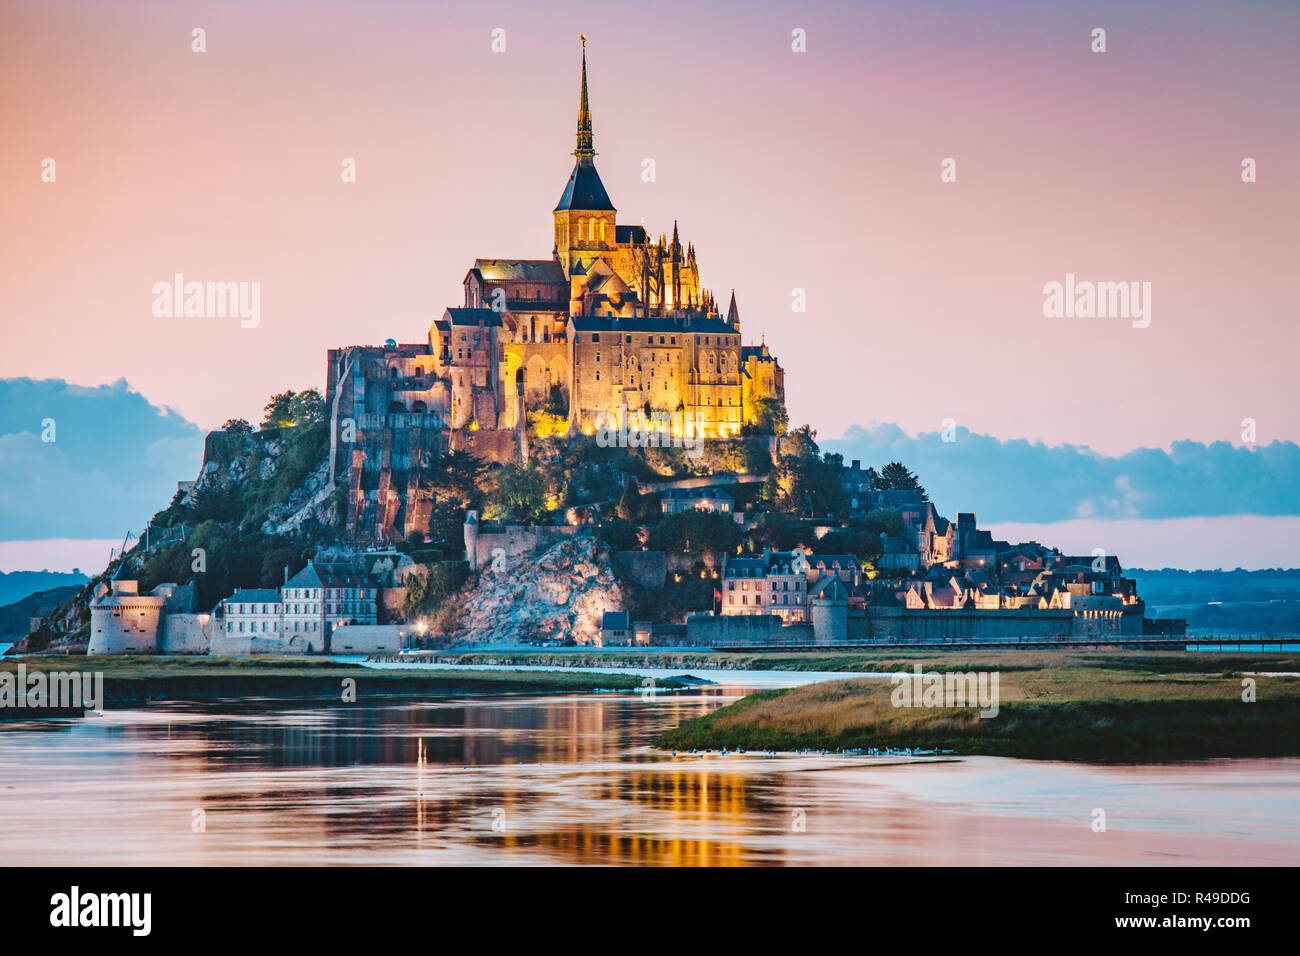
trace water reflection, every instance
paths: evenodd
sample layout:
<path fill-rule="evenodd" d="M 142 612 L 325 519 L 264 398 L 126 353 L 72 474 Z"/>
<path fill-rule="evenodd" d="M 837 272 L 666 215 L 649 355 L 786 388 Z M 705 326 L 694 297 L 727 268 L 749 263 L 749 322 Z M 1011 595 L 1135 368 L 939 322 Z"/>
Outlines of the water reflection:
<path fill-rule="evenodd" d="M 1300 781 L 1300 760 L 1213 762 L 1158 768 L 1103 768 L 985 758 L 902 762 L 814 756 L 666 755 L 647 746 L 661 731 L 737 698 L 742 690 L 714 687 L 679 695 L 454 695 L 408 702 L 299 707 L 253 702 L 160 705 L 146 710 L 110 712 L 103 719 L 0 728 L 0 863 L 275 864 L 635 863 L 676 865 L 1204 862 L 1295 863 L 1300 842 L 1300 815 L 1289 796 Z M 1091 831 L 1091 807 L 1106 806 L 1111 828 L 1103 835 Z"/>

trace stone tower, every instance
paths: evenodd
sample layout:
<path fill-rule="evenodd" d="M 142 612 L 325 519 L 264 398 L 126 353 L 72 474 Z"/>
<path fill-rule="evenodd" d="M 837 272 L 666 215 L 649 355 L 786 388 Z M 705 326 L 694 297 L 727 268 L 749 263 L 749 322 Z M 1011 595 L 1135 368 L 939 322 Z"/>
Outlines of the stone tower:
<path fill-rule="evenodd" d="M 555 257 L 569 277 L 584 275 L 595 258 L 612 253 L 617 248 L 615 222 L 616 211 L 594 166 L 594 140 L 588 94 L 585 40 L 583 36 L 581 84 L 574 167 L 554 213 L 555 227 Z"/>

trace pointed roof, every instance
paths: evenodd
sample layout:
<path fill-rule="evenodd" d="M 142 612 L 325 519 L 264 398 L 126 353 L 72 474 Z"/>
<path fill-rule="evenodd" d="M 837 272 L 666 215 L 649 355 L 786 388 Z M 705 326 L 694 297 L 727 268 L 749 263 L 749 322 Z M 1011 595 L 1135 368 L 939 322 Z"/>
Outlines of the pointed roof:
<path fill-rule="evenodd" d="M 734 289 L 732 288 L 730 302 L 727 315 L 727 322 L 732 325 L 739 326 L 739 318 Z"/>
<path fill-rule="evenodd" d="M 586 37 L 581 35 L 583 45 L 580 102 L 577 123 L 577 143 L 573 154 L 576 158 L 576 163 L 555 211 L 616 211 L 594 166 L 594 140 L 591 112 L 589 108 L 585 51 Z"/>
<path fill-rule="evenodd" d="M 576 148 L 573 154 L 581 163 L 585 160 L 589 166 L 592 159 L 595 155 L 591 113 L 588 100 L 587 72 L 585 55 L 586 39 L 585 35 L 579 35 L 582 42 L 582 62 L 580 104 L 578 115 Z"/>
<path fill-rule="evenodd" d="M 585 211 L 616 211 L 593 164 L 585 164 L 580 159 L 575 165 L 564 191 L 555 209 L 556 212 L 572 210 Z"/>

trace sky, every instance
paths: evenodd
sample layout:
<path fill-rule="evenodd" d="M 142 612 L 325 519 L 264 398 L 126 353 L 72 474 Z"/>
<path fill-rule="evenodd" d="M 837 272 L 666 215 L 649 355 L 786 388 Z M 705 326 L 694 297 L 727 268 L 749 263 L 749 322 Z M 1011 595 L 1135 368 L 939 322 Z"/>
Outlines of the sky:
<path fill-rule="evenodd" d="M 825 447 L 879 466 L 881 451 L 904 450 L 945 511 L 976 510 L 984 520 L 1128 537 L 1168 564 L 1297 565 L 1289 519 L 1298 515 L 1295 264 L 1300 226 L 1300 7 L 1292 3 L 658 3 L 651 7 L 602 3 L 86 2 L 11 0 L 0 6 L 0 308 L 6 335 L 0 366 L 10 404 L 0 419 L 0 569 L 30 566 L 31 540 L 115 540 L 167 503 L 178 479 L 194 478 L 202 433 L 234 416 L 257 420 L 269 393 L 324 384 L 324 350 L 338 345 L 423 340 L 430 322 L 463 298 L 460 282 L 476 257 L 547 258 L 552 244 L 551 212 L 572 166 L 580 32 L 586 34 L 598 167 L 621 219 L 694 242 L 704 282 L 724 303 L 734 287 L 747 340 L 762 336 L 785 367 L 791 421 L 812 423 Z M 260 321 L 155 317 L 153 285 L 179 274 L 196 281 L 260 282 Z M 1150 283 L 1149 325 L 1121 317 L 1046 317 L 1044 285 L 1080 281 Z M 105 430 L 104 409 L 119 402 L 142 417 L 138 435 L 123 417 L 85 446 L 113 445 L 119 457 L 88 461 L 71 451 L 75 428 Z M 1168 555 L 1139 521 L 1211 522 Z M 55 405 L 64 414 L 58 446 L 38 439 Z M 1262 530 L 1222 523 L 1232 514 L 1270 515 Z M 39 567 L 75 566 L 47 543 Z M 1092 52 L 1094 29 L 1105 29 L 1106 52 Z M 346 159 L 356 162 L 356 183 L 339 175 Z M 205 52 L 192 51 L 194 29 L 204 30 Z M 1257 181 L 1241 181 L 1249 157 Z"/>

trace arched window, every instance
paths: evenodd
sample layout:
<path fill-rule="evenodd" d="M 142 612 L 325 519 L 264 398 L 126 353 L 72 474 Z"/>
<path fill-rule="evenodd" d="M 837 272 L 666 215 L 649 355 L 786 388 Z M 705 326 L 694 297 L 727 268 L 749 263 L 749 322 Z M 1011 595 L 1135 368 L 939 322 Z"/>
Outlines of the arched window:
<path fill-rule="evenodd" d="M 605 240 L 605 229 L 606 225 L 603 219 L 600 222 L 600 238 L 602 241 Z"/>

